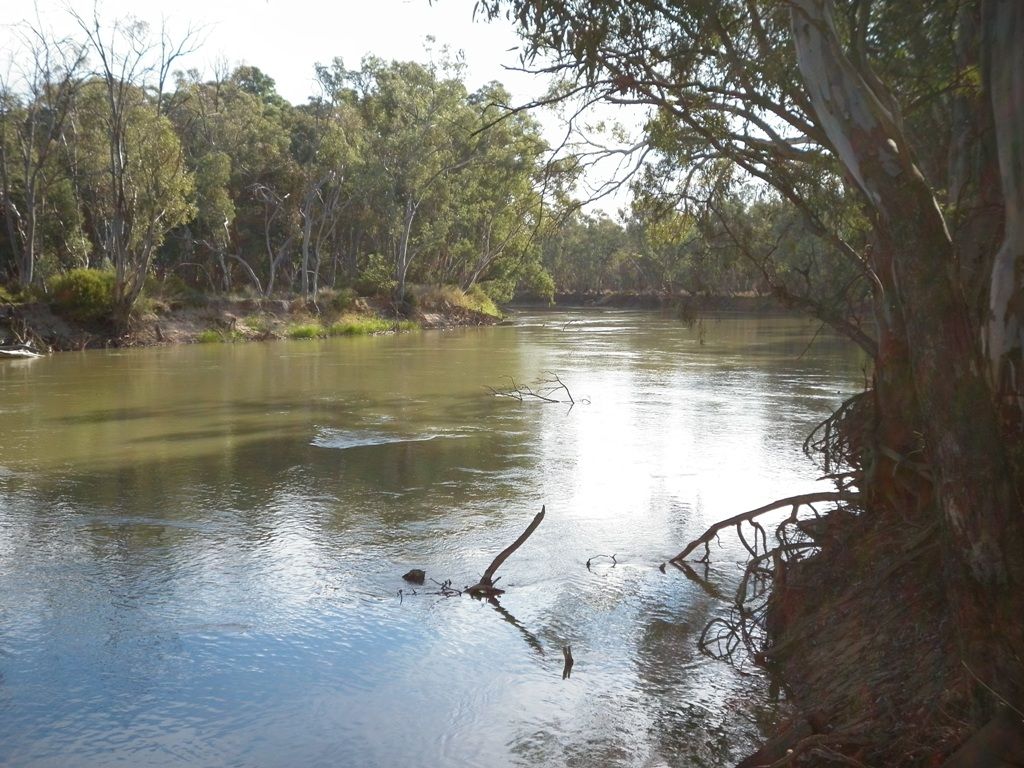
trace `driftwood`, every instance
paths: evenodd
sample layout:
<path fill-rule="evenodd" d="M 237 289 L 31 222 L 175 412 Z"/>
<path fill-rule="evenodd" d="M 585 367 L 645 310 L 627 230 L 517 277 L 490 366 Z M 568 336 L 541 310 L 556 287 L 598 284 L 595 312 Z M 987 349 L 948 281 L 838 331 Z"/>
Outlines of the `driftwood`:
<path fill-rule="evenodd" d="M 573 396 L 568 387 L 557 374 L 550 371 L 546 371 L 547 378 L 536 383 L 536 389 L 531 386 L 517 383 L 513 376 L 507 376 L 510 386 L 505 389 L 499 389 L 492 387 L 486 387 L 495 396 L 512 398 L 521 402 L 532 400 L 551 403 L 568 403 L 571 410 L 578 401 Z M 588 399 L 584 398 L 578 402 L 589 403 Z M 564 392 L 566 399 L 561 399 L 560 392 Z"/>
<path fill-rule="evenodd" d="M 592 561 L 599 559 L 610 559 L 612 564 L 613 569 L 617 564 L 617 559 L 615 554 L 609 555 L 602 554 L 598 554 L 593 556 L 587 560 L 586 565 L 587 570 L 590 571 Z"/>
<path fill-rule="evenodd" d="M 522 545 L 536 529 L 542 521 L 545 515 L 545 508 L 544 505 L 527 528 L 511 545 L 500 552 L 494 559 L 483 574 L 477 584 L 468 587 L 465 591 L 472 596 L 490 598 L 504 593 L 504 590 L 495 587 L 496 580 L 494 574 L 504 561 Z"/>
<path fill-rule="evenodd" d="M 564 664 L 562 678 L 564 680 L 570 678 L 574 661 L 571 646 L 568 645 L 563 647 Z"/>

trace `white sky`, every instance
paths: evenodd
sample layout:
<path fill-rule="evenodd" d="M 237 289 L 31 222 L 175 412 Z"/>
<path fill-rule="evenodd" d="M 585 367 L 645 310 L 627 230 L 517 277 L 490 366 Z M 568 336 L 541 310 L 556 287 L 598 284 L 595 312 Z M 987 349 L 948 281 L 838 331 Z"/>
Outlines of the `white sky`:
<path fill-rule="evenodd" d="M 385 59 L 426 61 L 424 46 L 427 35 L 436 37 L 435 49 L 448 45 L 453 52 L 464 50 L 467 66 L 467 85 L 471 91 L 490 80 L 501 80 L 521 101 L 538 96 L 546 89 L 543 79 L 504 70 L 502 65 L 517 67 L 519 42 L 511 23 L 503 20 L 492 23 L 473 21 L 474 0 L 375 0 L 121 0 L 99 0 L 100 18 L 108 22 L 131 15 L 158 27 L 164 18 L 170 31 L 181 34 L 189 25 L 202 28 L 202 47 L 180 63 L 182 69 L 197 68 L 205 75 L 212 75 L 214 61 L 225 58 L 231 67 L 242 62 L 257 66 L 276 81 L 278 91 L 292 103 L 304 103 L 315 91 L 313 67 L 317 62 L 329 64 L 334 57 L 341 57 L 347 67 L 357 69 L 363 56 L 371 53 Z M 72 30 L 65 8 L 69 8 L 88 18 L 93 12 L 93 0 L 38 0 L 37 7 L 44 24 L 61 33 Z M 34 18 L 35 11 L 29 2 L 0 0 L 0 47 L 10 50 L 10 26 L 21 20 Z"/>

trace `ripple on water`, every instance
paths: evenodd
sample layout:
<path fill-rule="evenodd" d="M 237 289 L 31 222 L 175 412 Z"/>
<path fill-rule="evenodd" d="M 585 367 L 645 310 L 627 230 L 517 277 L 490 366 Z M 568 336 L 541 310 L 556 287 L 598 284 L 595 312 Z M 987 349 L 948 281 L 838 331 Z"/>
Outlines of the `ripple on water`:
<path fill-rule="evenodd" d="M 133 389 L 124 387 L 120 358 L 97 357 L 96 389 L 81 399 L 82 378 L 52 397 L 39 388 L 11 414 L 66 413 L 59 440 L 41 441 L 36 454 L 2 456 L 15 478 L 0 476 L 0 765 L 167 766 L 621 765 L 721 765 L 741 751 L 749 720 L 735 724 L 734 710 L 753 711 L 759 683 L 700 656 L 695 641 L 706 621 L 727 608 L 676 573 L 661 574 L 655 566 L 712 519 L 763 503 L 814 472 L 798 453 L 771 446 L 808 428 L 834 404 L 829 393 L 860 380 L 859 365 L 834 373 L 835 356 L 794 361 L 813 329 L 791 345 L 792 327 L 772 319 L 772 343 L 724 321 L 709 329 L 709 347 L 697 347 L 693 334 L 633 313 L 532 315 L 521 328 L 467 335 L 425 349 L 421 336 L 360 344 L 357 375 L 346 354 L 330 358 L 313 347 L 258 347 L 177 351 L 205 363 L 188 370 L 193 385 L 146 368 L 146 352 L 130 355 Z M 425 567 L 430 578 L 468 585 L 543 505 L 548 519 L 499 572 L 508 591 L 497 606 L 463 597 L 442 598 L 433 582 L 415 590 L 400 578 L 411 567 Z M 508 374 L 524 382 L 554 368 L 587 403 L 572 410 L 491 398 L 482 387 Z M 709 577 L 726 593 L 734 588 L 741 547 L 724 539 Z M 125 412 L 147 413 L 153 396 L 168 404 L 169 418 L 117 419 Z M 95 460 L 132 445 L 131 468 Z M 576 662 L 571 679 L 562 680 L 562 646 L 572 645 Z M 598 552 L 617 554 L 617 563 L 585 563 Z"/>

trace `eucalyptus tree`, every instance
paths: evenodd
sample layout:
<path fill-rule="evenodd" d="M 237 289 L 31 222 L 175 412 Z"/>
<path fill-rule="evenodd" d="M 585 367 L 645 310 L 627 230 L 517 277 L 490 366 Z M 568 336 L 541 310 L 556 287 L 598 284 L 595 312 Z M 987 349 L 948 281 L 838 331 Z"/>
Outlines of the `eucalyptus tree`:
<path fill-rule="evenodd" d="M 182 140 L 188 167 L 196 175 L 198 212 L 189 225 L 188 236 L 195 240 L 202 255 L 215 259 L 225 289 L 233 284 L 231 263 L 241 270 L 243 279 L 263 294 L 275 290 L 280 271 L 295 254 L 299 235 L 298 199 L 300 191 L 300 172 L 292 152 L 293 109 L 275 90 L 273 80 L 251 65 L 204 82 L 197 72 L 180 78 L 173 96 L 167 99 L 166 110 Z"/>
<path fill-rule="evenodd" d="M 469 101 L 481 126 L 474 149 L 476 160 L 459 172 L 454 192 L 458 214 L 455 227 L 464 247 L 439 270 L 442 276 L 468 290 L 479 281 L 498 271 L 498 262 L 507 261 L 513 266 L 525 260 L 537 247 L 537 236 L 542 225 L 547 204 L 544 193 L 545 169 L 548 147 L 540 134 L 539 125 L 525 113 L 510 114 L 500 119 L 511 97 L 499 83 L 489 83 L 470 96 Z"/>
<path fill-rule="evenodd" d="M 157 251 L 170 231 L 191 218 L 194 213 L 194 178 L 184 165 L 180 143 L 169 120 L 160 114 L 141 88 L 116 86 L 116 110 L 111 112 L 108 85 L 101 80 L 92 80 L 83 87 L 75 113 L 74 166 L 75 183 L 98 250 L 114 268 L 115 278 L 113 290 L 114 321 L 125 327 L 133 306 L 140 295 Z"/>
<path fill-rule="evenodd" d="M 189 34 L 178 44 L 172 43 L 164 30 L 155 38 L 146 24 L 134 19 L 119 20 L 107 27 L 96 12 L 91 18 L 75 16 L 96 72 L 82 88 L 75 114 L 76 173 L 81 174 L 81 188 L 85 190 L 98 246 L 114 268 L 113 303 L 115 324 L 126 328 L 132 308 L 142 292 L 153 258 L 169 231 L 188 220 L 193 213 L 194 179 L 186 168 L 179 138 L 163 111 L 164 92 L 173 62 L 188 51 Z"/>
<path fill-rule="evenodd" d="M 16 37 L 19 48 L 10 51 L 9 76 L 0 76 L 0 203 L 3 209 L 8 245 L 12 253 L 14 277 L 19 284 L 29 287 L 35 280 L 35 270 L 39 247 L 40 223 L 49 193 L 65 179 L 53 158 L 58 155 L 84 72 L 86 49 L 81 42 L 71 39 L 54 39 L 50 33 L 38 27 L 22 24 Z"/>
<path fill-rule="evenodd" d="M 608 290 L 619 290 L 623 264 L 629 262 L 637 247 L 623 226 L 603 213 L 590 215 L 577 213 L 562 220 L 562 225 L 545 236 L 542 261 L 560 292 L 577 293 L 597 293 Z"/>
<path fill-rule="evenodd" d="M 706 0 L 615 2 L 608 0 L 483 0 L 491 14 L 505 12 L 520 22 L 534 50 L 551 54 L 555 69 L 585 91 L 653 107 L 650 141 L 671 149 L 680 168 L 680 184 L 721 162 L 764 184 L 798 211 L 806 226 L 851 263 L 871 285 L 877 351 L 872 390 L 875 414 L 874 470 L 863 489 L 879 512 L 920 503 L 935 509 L 949 557 L 945 583 L 965 661 L 978 678 L 1021 710 L 1024 697 L 1024 623 L 1018 601 L 1024 582 L 1024 511 L 1021 500 L 1024 391 L 1021 375 L 1024 260 L 1024 159 L 1019 138 L 1024 134 L 1024 4 L 1002 0 L 875 0 Z M 848 241 L 816 194 L 821 185 L 836 185 L 867 223 L 865 247 Z M 908 495 L 895 483 L 911 457 L 923 457 L 934 481 Z"/>
<path fill-rule="evenodd" d="M 299 199 L 299 212 L 301 223 L 300 254 L 300 287 L 304 298 L 314 297 L 319 287 L 324 256 L 329 256 L 332 264 L 332 275 L 336 275 L 342 244 L 344 214 L 359 190 L 353 187 L 353 179 L 362 160 L 360 153 L 365 127 L 357 109 L 348 99 L 323 98 L 312 100 L 308 105 L 296 109 L 292 127 L 292 154 L 300 170 L 301 188 Z"/>
<path fill-rule="evenodd" d="M 477 158 L 477 140 L 473 134 L 477 126 L 472 109 L 468 106 L 466 89 L 458 73 L 447 66 L 425 65 L 412 62 L 385 62 L 371 57 L 364 60 L 360 70 L 347 73 L 347 82 L 352 89 L 367 129 L 364 158 L 368 166 L 368 179 L 376 179 L 375 198 L 386 221 L 383 229 L 393 260 L 397 298 L 403 298 L 411 264 L 419 254 L 442 247 L 451 221 L 449 180 Z"/>

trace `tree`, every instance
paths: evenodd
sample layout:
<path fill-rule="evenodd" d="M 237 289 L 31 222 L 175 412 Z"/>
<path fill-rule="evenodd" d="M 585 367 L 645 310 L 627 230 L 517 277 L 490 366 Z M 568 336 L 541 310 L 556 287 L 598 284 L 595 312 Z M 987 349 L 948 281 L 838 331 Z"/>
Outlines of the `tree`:
<path fill-rule="evenodd" d="M 340 246 L 337 241 L 342 214 L 356 192 L 350 187 L 349 178 L 358 164 L 360 147 L 363 137 L 363 125 L 355 107 L 347 101 L 313 100 L 307 107 L 297 109 L 292 130 L 292 150 L 301 171 L 302 185 L 299 207 L 301 223 L 301 251 L 300 284 L 303 297 L 308 299 L 316 295 L 320 282 L 320 272 L 325 250 L 329 250 L 336 265 Z"/>
<path fill-rule="evenodd" d="M 462 241 L 461 258 L 454 256 L 439 270 L 443 276 L 467 290 L 489 275 L 500 272 L 499 262 L 505 261 L 513 274 L 534 248 L 545 210 L 543 167 L 548 148 L 535 121 L 522 113 L 497 120 L 511 97 L 500 84 L 490 83 L 469 97 L 469 103 L 477 111 L 477 119 L 486 127 L 480 131 L 473 162 L 460 171 L 454 192 L 457 212 L 454 238 Z"/>
<path fill-rule="evenodd" d="M 54 40 L 42 29 L 24 24 L 20 38 L 23 48 L 15 53 L 17 59 L 28 63 L 20 68 L 16 82 L 0 81 L 0 194 L 16 280 L 25 287 L 35 282 L 35 269 L 39 243 L 39 224 L 47 193 L 52 185 L 60 183 L 51 159 L 60 146 L 80 83 L 80 78 L 85 62 L 85 47 L 71 39 Z"/>
<path fill-rule="evenodd" d="M 292 155 L 291 123 L 294 110 L 276 93 L 273 80 L 251 65 L 204 83 L 196 72 L 180 80 L 172 98 L 167 100 L 166 111 L 181 138 L 187 165 L 196 176 L 199 201 L 197 217 L 189 223 L 190 237 L 210 246 L 204 249 L 217 260 L 223 286 L 232 285 L 232 268 L 241 268 L 242 276 L 264 294 L 275 290 L 279 271 L 292 255 L 298 227 L 299 167 Z M 265 263 L 257 255 L 266 254 Z"/>
<path fill-rule="evenodd" d="M 88 84 L 82 95 L 79 139 L 84 149 L 80 169 L 85 172 L 85 182 L 90 194 L 95 231 L 103 251 L 114 267 L 115 277 L 113 290 L 114 324 L 127 328 L 130 313 L 141 293 L 154 256 L 169 231 L 191 218 L 194 181 L 185 167 L 180 143 L 163 111 L 164 88 L 173 62 L 187 51 L 188 34 L 181 44 L 172 44 L 164 32 L 154 44 L 144 23 L 133 20 L 115 22 L 109 36 L 97 14 L 91 20 L 75 17 L 88 42 L 89 51 L 98 61 L 97 78 Z"/>
<path fill-rule="evenodd" d="M 410 267 L 420 252 L 437 247 L 443 242 L 450 219 L 446 216 L 448 179 L 476 159 L 475 118 L 467 103 L 467 95 L 461 79 L 434 67 L 410 62 L 385 62 L 371 58 L 364 60 L 360 71 L 347 73 L 347 81 L 356 93 L 363 120 L 369 128 L 364 158 L 372 165 L 371 176 L 378 178 L 378 211 L 389 211 L 386 230 L 393 258 L 397 300 L 403 300 Z"/>
<path fill-rule="evenodd" d="M 946 594 L 958 627 L 965 661 L 977 678 L 1021 709 L 1024 693 L 1024 625 L 1018 606 L 1024 582 L 1024 524 L 1020 457 L 1022 412 L 1020 293 L 1024 276 L 1024 229 L 1020 228 L 1024 166 L 1019 136 L 1024 135 L 1024 59 L 1018 42 L 1024 38 L 1024 4 L 1000 0 L 903 2 L 712 0 L 630 3 L 522 0 L 482 2 L 492 14 L 506 10 L 522 24 L 534 51 L 551 52 L 555 70 L 614 101 L 652 105 L 651 143 L 670 147 L 688 174 L 723 162 L 767 186 L 799 212 L 809 230 L 847 259 L 871 283 L 877 351 L 873 381 L 875 463 L 863 489 L 873 510 L 881 514 L 918 502 L 930 507 L 941 524 L 948 558 Z M 856 207 L 868 224 L 868 241 L 862 249 L 844 239 L 815 190 L 821 179 L 841 181 L 843 205 Z M 935 481 L 909 498 L 894 482 L 905 456 L 924 456 Z M 998 179 L 1000 195 L 984 189 L 986 179 Z"/>

